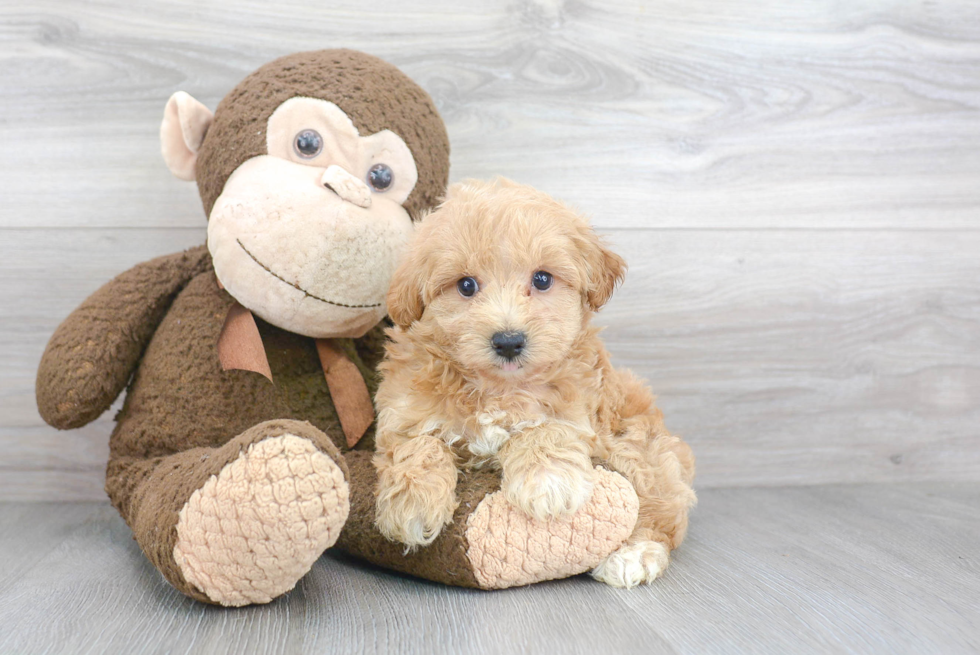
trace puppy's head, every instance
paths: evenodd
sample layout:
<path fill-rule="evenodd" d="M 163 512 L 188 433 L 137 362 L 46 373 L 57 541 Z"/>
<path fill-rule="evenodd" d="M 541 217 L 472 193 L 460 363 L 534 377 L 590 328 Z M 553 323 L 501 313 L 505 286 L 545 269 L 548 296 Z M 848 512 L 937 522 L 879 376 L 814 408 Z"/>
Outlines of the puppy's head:
<path fill-rule="evenodd" d="M 389 315 L 398 326 L 420 336 L 444 357 L 481 376 L 520 378 L 544 371 L 564 359 L 591 315 L 605 303 L 626 272 L 624 260 L 606 248 L 584 218 L 546 194 L 508 180 L 498 179 L 489 182 L 469 181 L 452 186 L 444 202 L 421 222 L 412 247 L 396 272 L 387 299 Z"/>

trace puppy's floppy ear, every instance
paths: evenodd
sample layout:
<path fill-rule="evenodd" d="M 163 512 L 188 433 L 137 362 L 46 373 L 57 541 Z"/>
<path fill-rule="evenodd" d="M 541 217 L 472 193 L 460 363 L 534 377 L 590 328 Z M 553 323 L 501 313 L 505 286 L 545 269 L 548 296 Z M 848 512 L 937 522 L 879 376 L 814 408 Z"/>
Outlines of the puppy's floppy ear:
<path fill-rule="evenodd" d="M 424 306 L 418 272 L 412 255 L 408 254 L 403 258 L 394 275 L 386 299 L 388 314 L 392 321 L 400 328 L 407 329 L 414 322 L 420 319 L 424 310 Z"/>
<path fill-rule="evenodd" d="M 580 232 L 579 246 L 585 261 L 587 277 L 585 293 L 586 301 L 592 310 L 596 311 L 604 305 L 610 298 L 617 284 L 621 283 L 625 276 L 627 269 L 626 262 L 617 254 L 611 251 L 590 226 L 585 226 Z"/>

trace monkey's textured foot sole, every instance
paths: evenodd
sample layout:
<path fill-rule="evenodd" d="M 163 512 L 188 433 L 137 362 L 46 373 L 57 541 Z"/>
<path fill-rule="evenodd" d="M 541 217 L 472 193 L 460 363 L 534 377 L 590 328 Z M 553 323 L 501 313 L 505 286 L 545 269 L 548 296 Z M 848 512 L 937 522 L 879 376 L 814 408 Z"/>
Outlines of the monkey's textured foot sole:
<path fill-rule="evenodd" d="M 622 546 L 633 531 L 637 518 L 639 502 L 633 486 L 620 474 L 597 468 L 591 499 L 570 518 L 537 522 L 509 503 L 501 491 L 488 495 L 468 518 L 466 537 L 469 546 L 467 554 L 478 582 L 482 588 L 497 589 L 523 585 L 545 580 L 567 577 L 589 571 Z"/>
<path fill-rule="evenodd" d="M 292 589 L 324 551 L 335 543 L 347 519 L 349 511 L 349 489 L 342 470 L 332 458 L 318 449 L 308 440 L 288 433 L 255 443 L 194 492 L 179 514 L 174 559 L 186 579 L 216 603 L 228 606 L 266 603 Z"/>

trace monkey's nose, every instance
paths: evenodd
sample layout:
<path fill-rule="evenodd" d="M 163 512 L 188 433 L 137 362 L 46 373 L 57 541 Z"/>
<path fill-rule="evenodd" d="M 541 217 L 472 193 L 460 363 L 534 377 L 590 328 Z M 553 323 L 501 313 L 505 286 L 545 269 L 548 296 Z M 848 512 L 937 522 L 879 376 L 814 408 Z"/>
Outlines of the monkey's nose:
<path fill-rule="evenodd" d="M 331 165 L 324 172 L 321 178 L 321 183 L 326 187 L 334 192 L 342 199 L 365 209 L 371 207 L 371 194 L 370 190 L 365 182 L 355 177 L 345 169 L 337 165 Z"/>
<path fill-rule="evenodd" d="M 523 332 L 509 331 L 507 332 L 497 332 L 491 338 L 491 344 L 497 354 L 508 360 L 512 360 L 520 355 L 526 344 L 526 337 Z"/>

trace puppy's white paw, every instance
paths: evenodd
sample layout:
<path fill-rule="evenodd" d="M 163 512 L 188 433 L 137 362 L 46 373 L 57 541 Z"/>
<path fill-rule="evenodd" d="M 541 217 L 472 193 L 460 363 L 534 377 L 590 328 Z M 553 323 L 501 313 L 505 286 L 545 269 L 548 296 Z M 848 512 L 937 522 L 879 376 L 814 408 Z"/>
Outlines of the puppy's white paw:
<path fill-rule="evenodd" d="M 418 489 L 410 489 L 399 492 L 380 494 L 377 501 L 376 524 L 379 530 L 387 539 L 400 542 L 412 548 L 431 544 L 438 536 L 443 526 L 451 521 L 457 503 L 454 496 L 425 495 Z"/>
<path fill-rule="evenodd" d="M 614 587 L 631 588 L 641 584 L 652 582 L 663 573 L 669 562 L 669 551 L 662 543 L 651 541 L 642 541 L 637 543 L 624 545 L 593 569 L 591 574 L 595 579 Z"/>
<path fill-rule="evenodd" d="M 593 488 L 594 470 L 561 460 L 553 460 L 534 464 L 519 470 L 505 470 L 502 488 L 508 501 L 536 520 L 544 521 L 570 516 L 579 510 L 591 497 Z"/>

